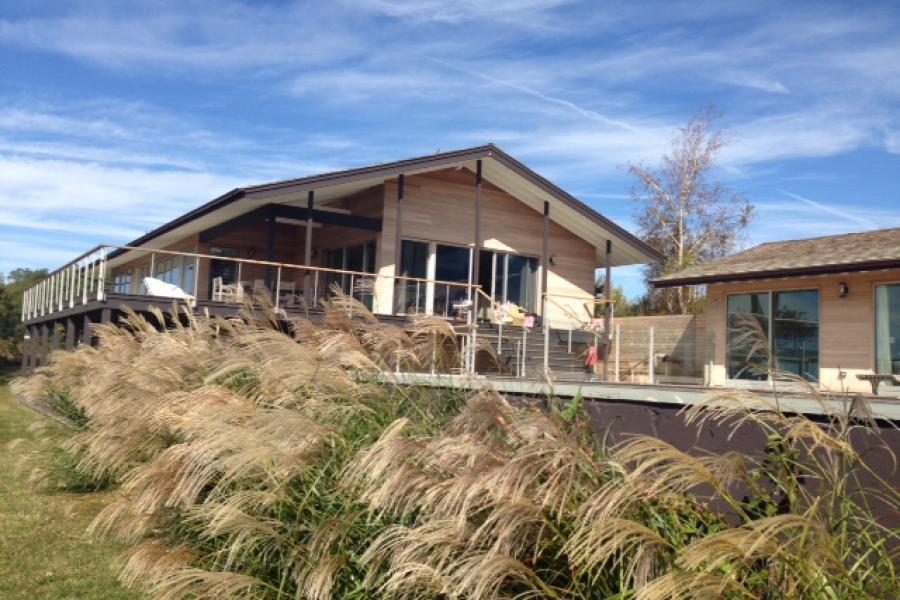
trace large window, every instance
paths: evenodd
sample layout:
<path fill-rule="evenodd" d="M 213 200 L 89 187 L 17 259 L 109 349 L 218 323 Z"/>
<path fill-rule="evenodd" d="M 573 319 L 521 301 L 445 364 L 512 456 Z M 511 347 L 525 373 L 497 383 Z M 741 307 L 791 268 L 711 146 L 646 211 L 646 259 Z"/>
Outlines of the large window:
<path fill-rule="evenodd" d="M 410 279 L 398 279 L 395 283 L 395 309 L 397 313 L 406 314 L 423 312 L 446 316 L 454 315 L 460 303 L 470 299 L 468 285 L 471 269 L 472 250 L 468 247 L 416 240 L 402 240 L 399 275 Z"/>
<path fill-rule="evenodd" d="M 728 295 L 727 307 L 728 341 L 726 365 L 729 378 L 759 380 L 767 379 L 771 370 L 793 374 L 815 382 L 819 377 L 819 294 L 814 290 L 769 292 Z"/>
<path fill-rule="evenodd" d="M 357 272 L 374 273 L 376 248 L 375 241 L 371 240 L 359 245 L 330 249 L 325 252 L 325 266 L 332 269 Z M 352 277 L 348 274 L 326 273 L 326 280 L 327 286 L 330 290 L 332 284 L 337 284 L 345 294 L 351 294 L 351 283 L 353 286 L 352 295 L 372 310 L 374 278 L 364 281 L 357 277 Z"/>
<path fill-rule="evenodd" d="M 538 303 L 538 289 L 537 277 L 539 262 L 537 258 L 520 255 L 482 250 L 479 254 L 479 283 L 484 291 L 498 302 L 512 302 L 528 312 L 536 312 Z"/>
<path fill-rule="evenodd" d="M 876 357 L 876 373 L 900 375 L 900 283 L 890 285 L 879 285 L 875 287 Z"/>
<path fill-rule="evenodd" d="M 121 272 L 123 273 L 116 274 L 114 278 L 113 289 L 114 293 L 127 294 L 131 292 L 131 272 Z"/>

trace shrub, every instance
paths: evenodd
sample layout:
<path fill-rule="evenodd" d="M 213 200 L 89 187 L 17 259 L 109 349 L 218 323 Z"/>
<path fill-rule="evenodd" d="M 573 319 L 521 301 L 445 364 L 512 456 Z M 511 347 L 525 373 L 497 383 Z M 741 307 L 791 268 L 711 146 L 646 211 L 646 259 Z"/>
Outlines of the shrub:
<path fill-rule="evenodd" d="M 874 518 L 873 502 L 897 511 L 899 493 L 870 469 L 851 443 L 854 435 L 869 428 L 857 406 L 840 415 L 811 390 L 829 416 L 822 424 L 786 413 L 749 393 L 714 395 L 685 414 L 696 427 L 716 423 L 761 431 L 768 442 L 758 455 L 691 456 L 654 437 L 636 436 L 609 447 L 594 437 L 577 401 L 561 412 L 528 405 L 515 406 L 488 390 L 457 397 L 429 389 L 393 385 L 389 374 L 398 360 L 408 369 L 428 369 L 436 347 L 445 348 L 455 333 L 444 321 L 425 319 L 406 330 L 380 323 L 353 304 L 357 319 L 347 317 L 348 298 L 339 296 L 325 307 L 325 324 L 258 319 L 248 313 L 241 322 L 157 314 L 154 322 L 132 314 L 125 327 L 101 327 L 99 346 L 58 354 L 32 378 L 15 384 L 22 394 L 60 393 L 87 421 L 66 443 L 80 470 L 97 480 L 113 477 L 119 486 L 117 499 L 96 518 L 89 531 L 129 543 L 120 577 L 160 598 L 511 598 L 895 598 L 897 533 Z"/>

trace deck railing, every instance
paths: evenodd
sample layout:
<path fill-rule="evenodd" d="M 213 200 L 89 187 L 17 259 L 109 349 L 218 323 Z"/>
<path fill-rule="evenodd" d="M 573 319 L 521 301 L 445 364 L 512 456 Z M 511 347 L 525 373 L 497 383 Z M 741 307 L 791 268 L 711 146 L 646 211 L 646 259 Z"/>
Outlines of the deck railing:
<path fill-rule="evenodd" d="M 91 249 L 51 273 L 24 292 L 22 315 L 23 321 L 59 316 L 81 305 L 108 299 L 109 294 L 151 297 L 138 281 L 126 282 L 127 290 L 123 290 L 114 276 L 123 272 L 119 267 L 128 265 L 132 274 L 147 266 L 140 274 L 154 277 L 166 260 L 178 257 L 181 281 L 193 296 L 209 297 L 209 302 L 238 303 L 253 301 L 261 280 L 276 310 L 314 308 L 336 286 L 377 314 L 398 315 L 434 314 L 455 320 L 460 352 L 460 371 L 474 374 L 477 351 L 487 345 L 498 355 L 511 355 L 515 361 L 514 375 L 521 377 L 537 376 L 550 372 L 550 321 L 543 318 L 543 359 L 528 364 L 529 346 L 535 344 L 537 331 L 524 327 L 511 327 L 504 315 L 504 305 L 490 297 L 476 284 L 332 268 L 171 250 L 161 250 L 104 244 Z M 573 354 L 572 337 L 574 332 L 589 333 L 597 344 L 606 333 L 597 329 L 600 320 L 593 317 L 596 305 L 606 301 L 551 293 L 543 295 L 544 303 L 569 316 L 568 344 L 561 338 L 569 354 Z M 200 289 L 214 279 L 213 260 L 218 265 L 230 265 L 227 289 Z M 645 345 L 645 332 L 638 335 L 649 373 L 649 381 L 654 381 L 655 354 L 652 333 Z M 613 346 L 611 381 L 620 381 L 620 335 L 615 335 Z M 629 367 L 623 362 L 626 379 L 634 379 L 633 358 L 628 356 Z M 610 335 L 616 330 L 613 311 L 610 307 Z M 566 329 L 553 325 L 557 335 L 565 335 Z M 485 321 L 495 325 L 497 330 L 483 328 Z"/>

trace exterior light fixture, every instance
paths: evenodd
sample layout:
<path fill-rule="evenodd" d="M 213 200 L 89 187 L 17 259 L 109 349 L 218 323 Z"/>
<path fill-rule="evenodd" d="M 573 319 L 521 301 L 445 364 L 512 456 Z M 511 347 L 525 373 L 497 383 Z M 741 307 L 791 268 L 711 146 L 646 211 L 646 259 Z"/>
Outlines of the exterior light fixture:
<path fill-rule="evenodd" d="M 840 282 L 839 285 L 839 297 L 843 298 L 847 296 L 849 293 L 849 287 L 847 283 L 845 282 Z"/>
<path fill-rule="evenodd" d="M 555 254 L 551 254 L 548 259 L 549 260 L 549 264 L 552 266 L 556 265 L 557 261 L 557 257 Z"/>

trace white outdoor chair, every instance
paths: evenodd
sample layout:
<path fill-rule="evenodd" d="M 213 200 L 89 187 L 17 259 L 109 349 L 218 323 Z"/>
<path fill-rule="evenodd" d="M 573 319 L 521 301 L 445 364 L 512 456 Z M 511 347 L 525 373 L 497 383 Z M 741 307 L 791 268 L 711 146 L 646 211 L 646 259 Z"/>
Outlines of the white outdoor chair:
<path fill-rule="evenodd" d="M 242 301 L 243 295 L 243 287 L 239 284 L 224 284 L 222 277 L 215 277 L 212 282 L 213 283 L 212 296 L 213 301 L 238 303 Z"/>
<path fill-rule="evenodd" d="M 152 277 L 145 277 L 143 280 L 144 287 L 148 296 L 169 298 L 185 300 L 189 306 L 194 306 L 195 301 L 195 297 L 187 293 L 177 286 Z"/>

